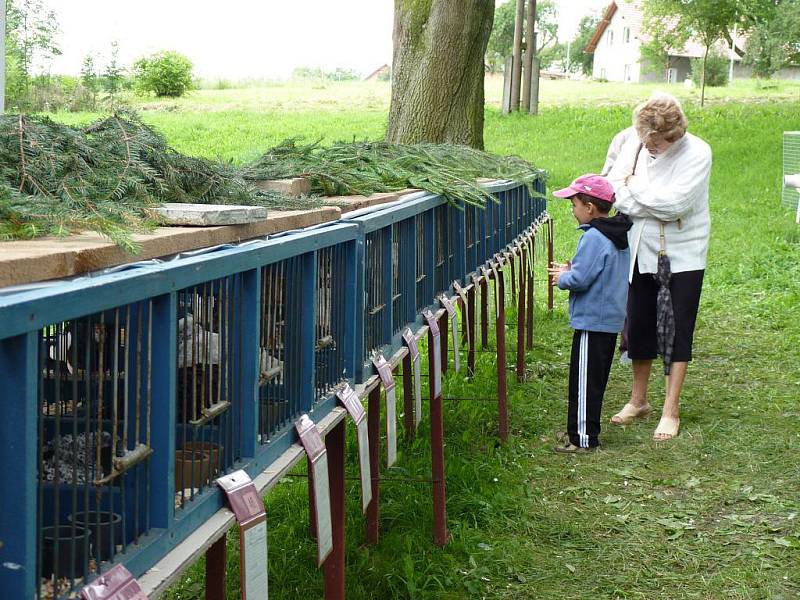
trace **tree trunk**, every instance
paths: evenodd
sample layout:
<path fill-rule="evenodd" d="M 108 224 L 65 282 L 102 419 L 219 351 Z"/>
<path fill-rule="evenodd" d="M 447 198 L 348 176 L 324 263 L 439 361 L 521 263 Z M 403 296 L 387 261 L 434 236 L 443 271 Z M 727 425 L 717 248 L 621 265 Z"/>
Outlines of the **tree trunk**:
<path fill-rule="evenodd" d="M 704 105 L 705 87 L 706 81 L 706 68 L 707 58 L 709 51 L 709 45 L 706 45 L 704 54 L 703 58 L 701 78 L 701 107 L 705 106 Z"/>
<path fill-rule="evenodd" d="M 525 0 L 516 0 L 517 3 L 516 10 L 514 34 L 512 51 L 513 61 L 511 91 L 511 101 L 510 105 L 511 111 L 518 111 L 520 107 L 520 98 L 522 70 L 522 41 L 524 25 L 525 11 Z"/>
<path fill-rule="evenodd" d="M 393 143 L 455 143 L 483 149 L 484 91 L 484 57 L 493 20 L 494 0 L 395 0 L 394 43 L 392 92 L 386 140 Z"/>

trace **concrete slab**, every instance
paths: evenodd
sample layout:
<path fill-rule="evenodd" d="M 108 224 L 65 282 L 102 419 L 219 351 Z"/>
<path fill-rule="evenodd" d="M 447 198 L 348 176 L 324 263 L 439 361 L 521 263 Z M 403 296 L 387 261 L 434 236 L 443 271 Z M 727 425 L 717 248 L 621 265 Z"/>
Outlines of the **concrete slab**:
<path fill-rule="evenodd" d="M 166 203 L 154 210 L 161 218 L 164 225 L 191 226 L 205 226 L 236 225 L 256 222 L 267 218 L 267 208 L 258 206 L 194 204 L 184 203 Z"/>

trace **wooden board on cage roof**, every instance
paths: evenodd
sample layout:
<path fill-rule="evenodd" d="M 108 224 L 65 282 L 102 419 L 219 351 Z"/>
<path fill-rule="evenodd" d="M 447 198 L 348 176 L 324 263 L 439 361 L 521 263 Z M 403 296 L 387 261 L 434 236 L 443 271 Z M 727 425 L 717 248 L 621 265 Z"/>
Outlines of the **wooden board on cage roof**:
<path fill-rule="evenodd" d="M 269 180 L 254 180 L 253 182 L 258 189 L 265 191 L 269 191 L 280 192 L 292 197 L 297 197 L 303 195 L 309 195 L 311 192 L 311 183 L 309 179 L 301 177 L 293 178 Z"/>

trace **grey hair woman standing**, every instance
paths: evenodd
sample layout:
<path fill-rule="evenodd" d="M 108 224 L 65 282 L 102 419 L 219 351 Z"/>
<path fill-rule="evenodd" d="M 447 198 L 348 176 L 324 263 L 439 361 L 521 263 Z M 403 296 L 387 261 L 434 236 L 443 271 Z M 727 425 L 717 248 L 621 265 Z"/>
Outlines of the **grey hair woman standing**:
<path fill-rule="evenodd" d="M 634 111 L 635 135 L 626 140 L 608 176 L 615 189 L 617 210 L 629 215 L 634 223 L 628 237 L 631 250 L 630 283 L 627 308 L 628 330 L 628 355 L 633 361 L 633 382 L 630 400 L 610 421 L 622 426 L 649 414 L 651 410 L 647 395 L 648 383 L 653 361 L 658 355 L 657 328 L 657 298 L 659 285 L 655 278 L 660 252 L 666 252 L 671 264 L 672 276 L 669 284 L 674 314 L 674 341 L 662 415 L 653 437 L 655 441 L 667 441 L 678 435 L 680 425 L 679 402 L 688 364 L 692 359 L 692 344 L 704 273 L 710 232 L 708 193 L 712 156 L 709 144 L 687 132 L 687 120 L 678 99 L 665 94 L 655 94 Z"/>

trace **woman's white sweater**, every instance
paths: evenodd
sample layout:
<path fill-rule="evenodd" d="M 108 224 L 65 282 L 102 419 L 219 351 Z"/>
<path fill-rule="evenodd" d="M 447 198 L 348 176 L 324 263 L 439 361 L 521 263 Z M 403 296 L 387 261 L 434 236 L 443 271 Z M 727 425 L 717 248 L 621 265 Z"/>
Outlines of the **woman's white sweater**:
<path fill-rule="evenodd" d="M 636 260 L 641 273 L 656 273 L 657 259 L 661 247 L 660 236 L 660 224 L 664 223 L 667 255 L 670 259 L 672 273 L 705 269 L 710 230 L 710 219 L 708 203 L 709 180 L 712 161 L 711 149 L 707 143 L 694 135 L 687 133 L 660 155 L 651 157 L 645 147 L 637 154 L 640 147 L 638 136 L 633 136 L 625 142 L 615 163 L 607 177 L 614 187 L 616 195 L 615 208 L 631 217 L 634 225 L 628 233 L 631 252 L 630 280 Z M 633 172 L 634 161 L 637 161 L 635 173 L 625 184 L 625 178 Z"/>

